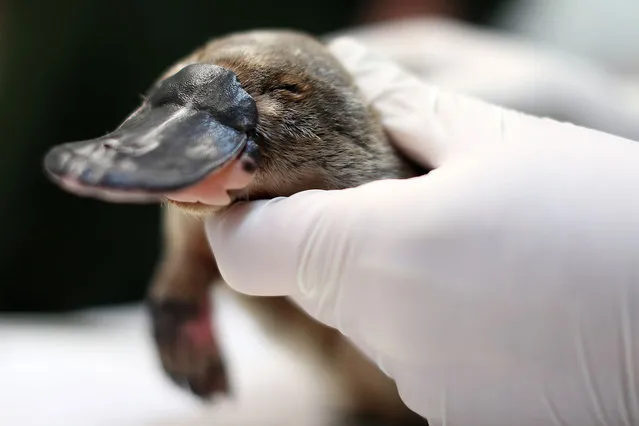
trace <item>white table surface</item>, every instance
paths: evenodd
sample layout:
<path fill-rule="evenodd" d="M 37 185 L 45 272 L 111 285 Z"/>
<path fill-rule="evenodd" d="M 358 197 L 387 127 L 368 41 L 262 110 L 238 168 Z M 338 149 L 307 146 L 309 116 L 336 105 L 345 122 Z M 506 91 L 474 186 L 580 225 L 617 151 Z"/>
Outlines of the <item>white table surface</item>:
<path fill-rule="evenodd" d="M 224 292 L 218 296 L 217 317 L 235 387 L 234 400 L 219 400 L 208 406 L 173 385 L 161 372 L 150 338 L 147 319 L 141 306 L 129 306 L 89 311 L 70 316 L 56 317 L 0 316 L 0 426 L 188 426 L 205 425 L 312 426 L 321 424 L 319 406 L 332 391 L 320 380 L 323 376 L 309 365 L 298 359 L 287 348 L 270 343 L 237 303 Z"/>

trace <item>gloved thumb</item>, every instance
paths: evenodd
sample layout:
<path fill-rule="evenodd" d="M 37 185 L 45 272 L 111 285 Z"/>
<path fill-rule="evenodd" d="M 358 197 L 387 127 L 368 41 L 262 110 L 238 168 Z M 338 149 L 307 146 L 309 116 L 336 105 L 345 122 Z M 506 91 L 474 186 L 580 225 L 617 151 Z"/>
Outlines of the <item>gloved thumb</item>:
<path fill-rule="evenodd" d="M 309 259 L 318 248 L 326 249 L 327 241 L 335 233 L 322 231 L 339 225 L 336 220 L 339 216 L 336 209 L 336 199 L 341 198 L 341 191 L 325 191 L 313 190 L 299 193 L 291 196 L 247 203 L 238 203 L 225 212 L 218 214 L 206 221 L 205 226 L 207 236 L 223 279 L 233 288 L 242 293 L 257 296 L 294 296 L 303 293 L 304 285 L 304 265 L 315 264 L 316 260 Z"/>
<path fill-rule="evenodd" d="M 504 123 L 516 123 L 522 114 L 489 104 L 481 100 L 447 92 L 418 78 L 402 68 L 393 61 L 373 52 L 363 45 L 348 37 L 336 38 L 329 45 L 330 51 L 353 77 L 364 98 L 379 114 L 380 119 L 392 142 L 412 160 L 428 168 L 437 168 L 450 158 L 468 154 L 489 144 L 504 143 Z"/>

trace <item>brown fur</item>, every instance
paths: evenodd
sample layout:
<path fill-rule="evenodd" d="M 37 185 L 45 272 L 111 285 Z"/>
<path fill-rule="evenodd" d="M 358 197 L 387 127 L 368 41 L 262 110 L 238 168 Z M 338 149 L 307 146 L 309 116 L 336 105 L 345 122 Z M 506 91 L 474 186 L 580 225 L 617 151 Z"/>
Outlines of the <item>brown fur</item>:
<path fill-rule="evenodd" d="M 314 38 L 292 31 L 255 31 L 227 36 L 210 42 L 172 67 L 162 78 L 172 75 L 184 66 L 194 63 L 209 63 L 223 66 L 235 72 L 242 86 L 256 101 L 259 115 L 258 140 L 262 154 L 262 161 L 250 186 L 244 190 L 232 193 L 233 199 L 256 199 L 290 195 L 308 189 L 338 189 L 357 186 L 374 180 L 415 176 L 420 171 L 397 153 L 388 141 L 374 111 L 366 105 L 349 75 L 323 45 Z M 401 403 L 393 382 L 357 351 L 338 333 L 309 318 L 284 298 L 246 298 L 246 303 L 270 333 L 279 334 L 283 340 L 305 345 L 332 369 L 349 396 L 351 409 L 357 412 L 366 412 L 390 421 L 414 421 L 416 417 Z M 201 216 L 214 212 L 205 206 L 172 203 L 165 211 L 164 253 L 150 292 L 151 299 L 156 301 L 171 300 L 197 301 L 207 298 L 209 284 L 219 278 L 213 255 L 208 248 L 200 222 L 187 217 L 189 213 Z M 172 374 L 176 361 L 162 354 L 163 366 Z M 189 365 L 179 365 L 180 370 L 189 369 Z"/>

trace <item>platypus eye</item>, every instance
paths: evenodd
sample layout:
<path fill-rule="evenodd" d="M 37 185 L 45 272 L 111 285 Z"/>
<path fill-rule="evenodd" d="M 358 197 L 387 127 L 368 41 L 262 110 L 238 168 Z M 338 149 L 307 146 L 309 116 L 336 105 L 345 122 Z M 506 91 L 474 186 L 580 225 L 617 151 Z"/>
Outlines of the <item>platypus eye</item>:
<path fill-rule="evenodd" d="M 301 88 L 298 85 L 294 84 L 281 84 L 283 85 L 278 85 L 273 87 L 270 91 L 282 91 L 289 92 L 295 95 L 299 95 L 302 94 Z"/>

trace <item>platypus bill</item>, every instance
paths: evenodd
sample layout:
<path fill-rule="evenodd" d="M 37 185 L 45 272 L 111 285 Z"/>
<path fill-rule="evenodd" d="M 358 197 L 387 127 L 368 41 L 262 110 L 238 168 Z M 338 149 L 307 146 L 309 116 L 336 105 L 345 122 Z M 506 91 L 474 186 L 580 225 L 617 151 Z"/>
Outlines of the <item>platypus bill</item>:
<path fill-rule="evenodd" d="M 255 101 L 243 90 L 234 73 L 220 66 L 209 64 L 193 64 L 187 66 L 168 78 L 159 82 L 145 98 L 144 103 L 114 131 L 96 139 L 65 144 L 52 148 L 45 157 L 45 168 L 51 178 L 66 189 L 77 194 L 113 201 L 136 202 L 149 202 L 161 200 L 168 193 L 192 186 L 245 152 L 247 165 L 259 161 L 259 150 L 254 142 L 258 116 Z M 257 164 L 252 164 L 246 168 L 256 169 Z"/>

